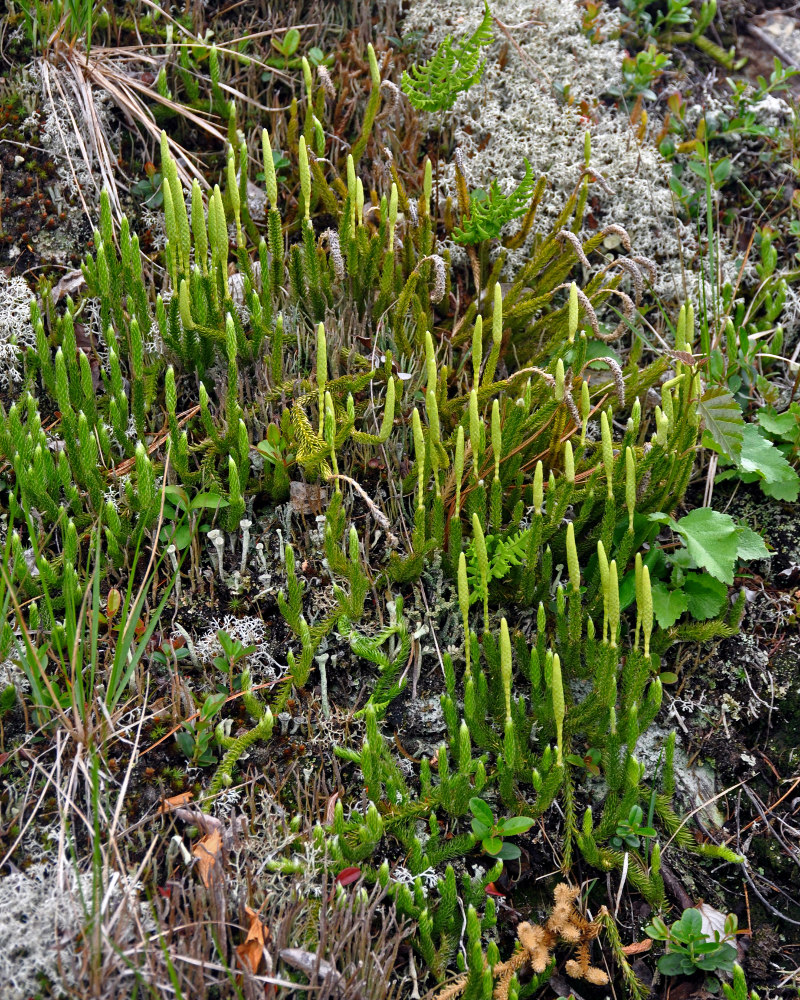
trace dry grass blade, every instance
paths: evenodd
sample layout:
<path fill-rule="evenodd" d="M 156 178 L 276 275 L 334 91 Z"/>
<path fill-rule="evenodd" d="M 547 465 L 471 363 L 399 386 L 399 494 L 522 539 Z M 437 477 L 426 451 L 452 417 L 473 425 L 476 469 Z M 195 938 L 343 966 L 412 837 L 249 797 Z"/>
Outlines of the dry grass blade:
<path fill-rule="evenodd" d="M 91 220 L 92 216 L 86 203 L 81 185 L 78 180 L 70 152 L 70 147 L 62 130 L 57 115 L 55 119 L 60 136 L 65 155 L 67 160 L 75 189 L 78 193 L 85 215 Z M 56 106 L 52 91 L 50 76 L 53 69 L 46 60 L 41 61 L 43 83 L 51 106 Z M 65 99 L 64 103 L 67 109 L 73 127 L 73 131 L 79 146 L 82 150 L 84 162 L 88 162 L 88 155 L 85 149 L 80 131 L 75 121 L 68 104 Z M 59 87 L 61 91 L 63 98 L 63 90 Z"/>
<path fill-rule="evenodd" d="M 152 114 L 139 95 L 143 95 L 180 115 L 223 145 L 227 136 L 214 123 L 181 104 L 161 95 L 156 91 L 131 76 L 118 71 L 110 60 L 116 50 L 96 49 L 91 60 L 85 65 L 88 78 L 110 94 L 121 111 L 135 124 L 142 126 L 156 142 L 160 139 L 161 131 Z M 192 180 L 196 178 L 204 188 L 209 186 L 199 165 L 199 160 L 168 135 L 169 146 L 175 158 L 181 180 L 187 187 L 191 187 Z"/>
<path fill-rule="evenodd" d="M 4 869 L 6 865 L 27 833 L 36 816 L 41 805 L 49 791 L 49 783 L 46 779 L 31 813 L 20 829 L 16 837 L 0 861 L 0 869 Z M 19 813 L 20 819 L 24 814 L 24 809 L 33 787 L 38 765 L 38 760 L 35 766 L 31 768 L 28 787 Z"/>
<path fill-rule="evenodd" d="M 120 59 L 154 61 L 142 52 L 113 48 L 95 48 L 88 57 L 75 48 L 56 40 L 47 57 L 39 60 L 44 88 L 51 106 L 65 109 L 72 127 L 72 137 L 65 135 L 56 115 L 56 121 L 74 185 L 87 218 L 93 221 L 70 151 L 77 147 L 87 175 L 99 193 L 101 187 L 108 189 L 113 211 L 118 216 L 122 214 L 117 179 L 117 159 L 98 115 L 95 100 L 95 88 L 107 93 L 132 126 L 158 143 L 162 132 L 144 98 L 159 104 L 177 114 L 224 146 L 227 135 L 214 121 L 159 93 L 130 74 L 120 71 L 116 64 Z M 175 139 L 168 136 L 168 142 L 175 159 L 181 181 L 189 189 L 195 179 L 206 189 L 209 185 L 199 159 L 181 146 Z M 233 88 L 228 88 L 233 96 L 245 98 Z"/>
<path fill-rule="evenodd" d="M 86 124 L 88 137 L 91 143 L 94 159 L 98 166 L 103 186 L 108 189 L 114 210 L 121 215 L 121 210 L 115 178 L 115 158 L 107 136 L 97 115 L 92 87 L 81 61 L 73 49 L 67 49 L 63 63 L 70 73 L 66 77 L 65 82 L 71 83 L 72 94 Z M 92 163 L 84 146 L 82 150 L 88 171 L 92 173 Z M 92 179 L 97 187 L 97 180 L 93 175 Z M 56 77 L 59 87 L 61 81 Z"/>

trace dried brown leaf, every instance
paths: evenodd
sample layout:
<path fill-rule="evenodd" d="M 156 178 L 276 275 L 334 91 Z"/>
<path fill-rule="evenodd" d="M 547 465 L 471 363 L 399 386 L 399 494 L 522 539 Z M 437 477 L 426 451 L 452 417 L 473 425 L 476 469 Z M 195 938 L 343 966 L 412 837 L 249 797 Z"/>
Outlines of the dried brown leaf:
<path fill-rule="evenodd" d="M 339 792 L 337 791 L 332 794 L 327 800 L 325 813 L 324 826 L 329 826 L 333 824 L 335 813 L 335 806 L 339 796 Z"/>
<path fill-rule="evenodd" d="M 206 888 L 210 886 L 213 871 L 218 859 L 222 845 L 222 838 L 219 830 L 213 830 L 199 841 L 192 849 L 192 854 L 197 860 L 197 864 L 202 882 Z"/>
<path fill-rule="evenodd" d="M 689 366 L 694 366 L 703 360 L 700 356 L 696 357 L 689 352 L 670 349 L 666 349 L 664 352 L 667 356 L 675 360 L 677 360 Z"/>
<path fill-rule="evenodd" d="M 648 939 L 636 942 L 622 948 L 622 953 L 626 956 L 636 955 L 648 952 L 651 948 L 653 943 L 652 939 Z"/>
<path fill-rule="evenodd" d="M 250 923 L 245 941 L 236 948 L 237 955 L 242 963 L 253 975 L 257 975 L 264 956 L 265 947 L 269 938 L 269 931 L 262 921 L 258 913 L 247 906 L 245 911 Z"/>
<path fill-rule="evenodd" d="M 157 811 L 160 814 L 168 813 L 187 804 L 193 797 L 193 791 L 185 791 L 164 800 Z"/>
<path fill-rule="evenodd" d="M 74 297 L 85 285 L 85 280 L 83 273 L 79 268 L 68 272 L 63 275 L 52 289 L 51 294 L 53 304 L 57 304 L 64 296 L 69 295 Z"/>
<path fill-rule="evenodd" d="M 329 961 L 318 957 L 315 953 L 299 948 L 285 948 L 280 951 L 280 957 L 285 963 L 302 972 L 310 978 L 315 976 L 322 980 L 327 980 L 331 985 L 341 979 L 341 975 Z"/>
<path fill-rule="evenodd" d="M 293 511 L 300 513 L 319 513 L 327 503 L 328 493 L 327 489 L 316 484 L 312 484 L 296 481 L 292 481 L 290 485 L 290 499 Z"/>

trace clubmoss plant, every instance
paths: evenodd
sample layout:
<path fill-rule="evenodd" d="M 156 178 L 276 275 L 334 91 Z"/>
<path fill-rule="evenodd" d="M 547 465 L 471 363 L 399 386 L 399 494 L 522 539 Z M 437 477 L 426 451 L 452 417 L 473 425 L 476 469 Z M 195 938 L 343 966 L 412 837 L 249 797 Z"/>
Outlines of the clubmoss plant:
<path fill-rule="evenodd" d="M 463 43 L 449 41 L 405 79 L 411 103 L 441 114 L 480 104 L 482 118 L 453 151 L 442 141 L 430 159 L 417 158 L 416 119 L 403 139 L 407 102 L 384 74 L 391 57 L 367 48 L 360 110 L 349 78 L 338 84 L 298 51 L 297 31 L 275 38 L 282 74 L 297 73 L 298 92 L 257 137 L 226 99 L 225 61 L 251 58 L 223 42 L 181 44 L 155 85 L 160 97 L 182 93 L 228 123 L 227 142 L 208 190 L 187 181 L 166 135 L 148 189 L 162 198 L 165 247 L 151 262 L 111 194 L 104 194 L 79 296 L 53 301 L 44 283 L 12 355 L 18 374 L 0 411 L 0 530 L 3 534 L 0 664 L 19 663 L 28 687 L 0 688 L 5 739 L 13 742 L 24 717 L 65 730 L 58 759 L 90 762 L 86 794 L 96 883 L 83 941 L 149 963 L 140 983 L 185 979 L 200 996 L 208 967 L 227 973 L 232 991 L 264 991 L 247 973 L 311 980 L 327 992 L 386 993 L 376 954 L 389 972 L 407 931 L 421 990 L 439 982 L 441 1000 L 517 1000 L 542 988 L 563 954 L 565 973 L 597 987 L 607 983 L 591 944 L 601 938 L 634 1000 L 644 997 L 613 918 L 595 903 L 607 876 L 660 910 L 671 856 L 688 851 L 732 862 L 733 851 L 700 844 L 675 809 L 675 734 L 664 739 L 663 766 L 645 772 L 644 736 L 659 714 L 673 644 L 732 634 L 743 606 L 728 593 L 740 552 L 763 558 L 753 533 L 729 523 L 712 617 L 689 623 L 661 614 L 666 562 L 657 550 L 670 528 L 687 543 L 666 559 L 669 569 L 707 540 L 712 512 L 678 516 L 703 433 L 724 448 L 735 387 L 706 386 L 713 364 L 688 302 L 677 316 L 674 341 L 653 347 L 644 318 L 663 273 L 642 249 L 642 220 L 631 226 L 604 199 L 609 154 L 629 140 L 619 129 L 575 121 L 545 138 L 556 163 L 544 178 L 537 150 L 509 143 L 488 171 L 478 171 L 499 116 L 494 94 L 471 87 L 521 50 L 483 62 L 499 19 L 484 5 L 479 29 Z M 182 804 L 165 803 L 156 822 L 173 840 L 150 851 L 141 878 L 172 893 L 154 893 L 167 967 L 119 922 L 111 940 L 102 921 L 109 872 L 100 818 L 146 836 L 107 795 L 130 786 L 116 768 L 137 768 L 136 747 L 172 737 L 200 774 L 172 785 Z M 524 891 L 545 833 L 559 876 L 552 913 L 520 924 L 516 942 L 497 932 L 497 893 Z M 572 30 L 579 14 L 542 0 L 594 77 L 602 52 Z M 763 333 L 778 317 L 784 294 L 765 238 Z M 129 704 L 136 733 L 122 757 L 105 753 Z M 653 161 L 639 135 L 628 152 L 653 177 Z M 574 880 L 579 866 L 593 914 L 585 917 Z M 207 58 L 211 91 L 200 96 L 195 69 Z M 80 957 L 98 983 L 105 968 L 84 950 Z M 127 882 L 132 924 L 142 923 L 134 887 Z M 523 52 L 528 32 L 551 24 L 514 27 Z M 262 877 L 235 885 L 250 861 Z M 173 632 L 158 618 L 174 598 Z M 731 1000 L 748 1000 L 738 973 Z M 389 928 L 366 956 L 377 923 Z M 512 73 L 504 83 L 513 102 L 519 83 Z M 563 107 L 546 119 L 566 124 Z M 263 168 L 262 192 L 250 181 Z"/>
<path fill-rule="evenodd" d="M 258 740 L 268 741 L 272 734 L 274 723 L 274 718 L 268 706 L 264 705 L 253 691 L 249 671 L 242 672 L 240 688 L 243 702 L 248 713 L 255 722 L 255 726 L 250 730 L 235 738 L 228 736 L 224 722 L 216 725 L 215 734 L 216 742 L 225 749 L 225 753 L 216 771 L 209 788 L 209 797 L 212 797 L 223 788 L 231 786 L 233 769 L 252 744 Z"/>

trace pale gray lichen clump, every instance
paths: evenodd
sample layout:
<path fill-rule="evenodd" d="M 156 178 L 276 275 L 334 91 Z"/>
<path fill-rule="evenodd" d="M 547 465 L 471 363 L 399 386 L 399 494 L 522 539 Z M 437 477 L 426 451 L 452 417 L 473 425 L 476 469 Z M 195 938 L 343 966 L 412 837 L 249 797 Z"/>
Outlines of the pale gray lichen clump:
<path fill-rule="evenodd" d="M 228 614 L 222 621 L 212 621 L 209 629 L 195 645 L 195 654 L 201 663 L 211 663 L 215 657 L 225 655 L 217 635 L 220 630 L 226 632 L 231 639 L 238 640 L 244 647 L 255 646 L 254 650 L 248 655 L 247 660 L 252 676 L 257 679 L 274 678 L 287 668 L 275 660 L 269 651 L 268 630 L 262 619 L 249 616 L 238 618 Z"/>
<path fill-rule="evenodd" d="M 52 865 L 37 862 L 25 872 L 16 871 L 0 879 L 0 939 L 3 943 L 0 953 L 0 992 L 5 1000 L 23 1000 L 40 994 L 42 976 L 53 982 L 68 985 L 74 980 L 70 973 L 74 958 L 74 940 L 84 922 L 76 886 L 62 886 Z M 71 873 L 67 871 L 68 880 L 72 878 Z M 91 890 L 87 883 L 84 891 Z"/>
<path fill-rule="evenodd" d="M 546 231 L 578 184 L 584 164 L 584 135 L 591 132 L 591 166 L 606 182 L 592 184 L 591 195 L 599 200 L 598 222 L 619 224 L 629 232 L 636 252 L 655 259 L 659 267 L 654 291 L 670 301 L 682 301 L 686 295 L 699 299 L 697 236 L 692 228 L 676 223 L 669 183 L 670 169 L 650 140 L 639 141 L 626 113 L 603 105 L 596 124 L 580 114 L 582 99 L 591 107 L 621 81 L 622 45 L 612 36 L 618 14 L 607 10 L 599 26 L 604 40 L 594 44 L 581 28 L 582 8 L 572 0 L 495 0 L 490 9 L 507 27 L 521 54 L 496 27 L 496 40 L 488 50 L 482 82 L 460 96 L 446 119 L 463 154 L 469 187 L 486 187 L 495 177 L 506 192 L 515 186 L 524 174 L 524 157 L 530 161 L 535 175 L 547 175 L 548 192 L 537 214 L 536 230 Z M 423 30 L 416 58 L 427 59 L 448 33 L 461 37 L 473 32 L 483 11 L 473 0 L 413 0 L 402 31 Z M 736 282 L 739 268 L 725 248 L 718 261 L 724 281 Z M 525 247 L 508 254 L 507 277 L 514 273 L 528 257 L 529 240 Z M 455 191 L 453 164 L 443 167 L 442 193 Z M 558 95 L 566 86 L 576 101 L 570 105 Z M 661 126 L 654 111 L 650 120 L 650 135 Z M 431 115 L 430 128 L 438 128 L 438 116 Z M 682 257 L 692 268 L 681 268 Z M 456 258 L 464 252 L 454 246 Z M 498 59 L 502 48 L 505 64 Z"/>
<path fill-rule="evenodd" d="M 35 337 L 30 318 L 30 303 L 32 296 L 26 281 L 20 277 L 8 277 L 0 270 L 0 383 L 10 388 L 12 383 L 21 381 L 21 348 L 35 346 Z"/>
<path fill-rule="evenodd" d="M 103 179 L 97 160 L 98 130 L 102 132 L 111 150 L 121 139 L 121 131 L 112 114 L 113 103 L 109 94 L 99 86 L 86 91 L 91 94 L 91 112 L 78 102 L 69 74 L 50 67 L 45 71 L 41 63 L 35 60 L 27 66 L 18 83 L 18 93 L 31 109 L 31 116 L 39 121 L 42 128 L 41 143 L 54 157 L 58 184 L 51 186 L 53 199 L 61 210 L 72 211 L 75 218 L 80 221 L 80 216 L 75 214 L 69 198 L 63 199 L 59 188 L 63 188 L 80 204 L 82 195 L 87 207 L 94 209 L 103 185 Z"/>
<path fill-rule="evenodd" d="M 0 662 L 0 693 L 12 685 L 18 694 L 21 692 L 26 692 L 30 690 L 30 683 L 21 668 L 9 658 Z"/>

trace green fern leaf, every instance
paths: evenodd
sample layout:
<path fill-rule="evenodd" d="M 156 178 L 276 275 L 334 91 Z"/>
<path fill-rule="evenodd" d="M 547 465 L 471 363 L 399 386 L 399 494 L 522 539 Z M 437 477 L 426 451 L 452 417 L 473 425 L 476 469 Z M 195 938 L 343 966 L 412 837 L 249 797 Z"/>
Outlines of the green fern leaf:
<path fill-rule="evenodd" d="M 526 169 L 524 177 L 517 187 L 508 195 L 503 195 L 496 180 L 492 181 L 488 194 L 478 198 L 474 192 L 471 196 L 469 217 L 465 222 L 465 229 L 453 229 L 453 236 L 456 241 L 463 244 L 474 244 L 490 238 L 497 238 L 503 226 L 510 221 L 525 214 L 534 195 L 536 186 L 530 162 L 525 158 Z"/>
<path fill-rule="evenodd" d="M 487 535 L 485 539 L 489 564 L 488 581 L 506 578 L 512 566 L 521 565 L 525 555 L 530 534 L 530 529 L 521 529 L 504 540 L 498 535 Z M 481 578 L 474 546 L 471 542 L 466 554 L 471 604 L 481 598 Z"/>
<path fill-rule="evenodd" d="M 492 41 L 492 15 L 486 3 L 484 17 L 474 33 L 461 46 L 455 46 L 452 36 L 447 36 L 427 64 L 413 66 L 402 75 L 402 89 L 416 109 L 431 112 L 438 112 L 452 108 L 459 93 L 466 91 L 481 79 L 485 61 L 480 61 L 481 49 Z"/>

